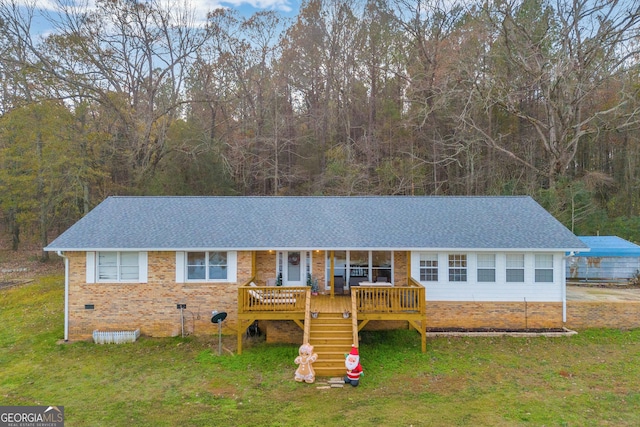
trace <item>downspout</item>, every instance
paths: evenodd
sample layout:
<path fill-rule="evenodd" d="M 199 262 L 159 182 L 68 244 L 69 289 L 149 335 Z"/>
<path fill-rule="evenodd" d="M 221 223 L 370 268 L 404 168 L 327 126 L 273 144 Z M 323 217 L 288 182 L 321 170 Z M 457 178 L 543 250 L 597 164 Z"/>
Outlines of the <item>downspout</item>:
<path fill-rule="evenodd" d="M 560 276 L 562 281 L 562 316 L 563 326 L 567 321 L 567 308 L 566 285 L 566 264 L 567 256 L 562 256 L 562 268 Z M 573 251 L 568 255 L 573 257 Z"/>
<path fill-rule="evenodd" d="M 64 341 L 68 343 L 69 318 L 69 303 L 68 299 L 69 291 L 69 260 L 67 256 L 61 251 L 57 251 L 57 255 L 64 258 L 65 268 L 65 279 L 64 302 Z"/>

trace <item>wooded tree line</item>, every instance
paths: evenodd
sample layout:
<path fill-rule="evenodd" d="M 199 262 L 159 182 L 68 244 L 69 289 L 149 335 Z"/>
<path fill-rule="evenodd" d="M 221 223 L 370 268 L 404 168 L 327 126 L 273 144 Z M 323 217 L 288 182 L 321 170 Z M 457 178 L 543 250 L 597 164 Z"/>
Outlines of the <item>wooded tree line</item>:
<path fill-rule="evenodd" d="M 609 233 L 640 241 L 640 155 L 639 116 L 640 4 L 639 0 L 503 0 L 485 1 L 417 0 L 305 0 L 295 18 L 286 18 L 276 12 L 261 12 L 247 18 L 231 10 L 213 10 L 203 23 L 180 1 L 97 0 L 92 8 L 61 0 L 54 14 L 11 0 L 0 0 L 0 209 L 15 249 L 22 234 L 37 234 L 43 244 L 111 194 L 176 195 L 353 195 L 376 194 L 429 195 L 531 195 L 577 234 Z M 51 31 L 38 33 L 43 21 Z"/>

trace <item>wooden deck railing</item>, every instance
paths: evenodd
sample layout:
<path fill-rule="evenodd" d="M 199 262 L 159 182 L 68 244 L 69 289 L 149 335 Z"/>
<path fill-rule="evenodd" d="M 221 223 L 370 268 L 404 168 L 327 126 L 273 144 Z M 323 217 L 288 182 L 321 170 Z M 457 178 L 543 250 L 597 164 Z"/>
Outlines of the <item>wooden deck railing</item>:
<path fill-rule="evenodd" d="M 259 312 L 304 312 L 306 307 L 306 302 L 309 296 L 310 292 L 308 287 L 283 287 L 251 286 L 247 284 L 238 288 L 238 309 L 240 313 Z"/>
<path fill-rule="evenodd" d="M 426 310 L 425 288 L 412 279 L 407 286 L 382 287 L 370 286 L 363 286 L 353 287 L 351 291 L 356 294 L 356 307 L 359 313 L 407 313 L 409 312 L 422 313 Z"/>

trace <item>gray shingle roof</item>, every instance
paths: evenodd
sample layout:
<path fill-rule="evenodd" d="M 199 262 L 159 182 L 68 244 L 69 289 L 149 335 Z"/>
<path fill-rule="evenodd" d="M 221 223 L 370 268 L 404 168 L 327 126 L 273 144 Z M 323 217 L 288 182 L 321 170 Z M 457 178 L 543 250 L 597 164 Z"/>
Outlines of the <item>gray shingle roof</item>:
<path fill-rule="evenodd" d="M 96 250 L 119 249 L 156 250 L 211 249 L 386 249 L 406 250 L 427 248 L 442 249 L 553 249 L 569 251 L 587 247 L 583 243 L 530 197 L 428 197 L 383 196 L 379 197 L 109 197 L 50 244 L 46 250 Z"/>

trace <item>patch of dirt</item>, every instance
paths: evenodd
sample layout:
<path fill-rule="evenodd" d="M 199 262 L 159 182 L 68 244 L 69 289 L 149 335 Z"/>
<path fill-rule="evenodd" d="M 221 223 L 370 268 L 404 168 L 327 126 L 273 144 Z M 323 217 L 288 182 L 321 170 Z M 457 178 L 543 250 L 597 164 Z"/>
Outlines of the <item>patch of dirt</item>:
<path fill-rule="evenodd" d="M 567 286 L 567 301 L 640 301 L 640 288 L 636 287 L 617 288 L 619 287 L 575 286 Z"/>
<path fill-rule="evenodd" d="M 636 280 L 620 281 L 611 281 L 593 282 L 577 281 L 567 280 L 567 286 L 590 288 L 618 289 L 640 289 L 640 281 Z"/>
<path fill-rule="evenodd" d="M 19 286 L 30 283 L 34 280 L 30 279 L 22 279 L 20 280 L 8 280 L 0 282 L 0 290 L 2 290 L 10 288 L 17 286 Z"/>
<path fill-rule="evenodd" d="M 22 243 L 20 249 L 16 251 L 11 250 L 9 242 L 0 238 L 0 289 L 4 289 L 29 282 L 36 277 L 54 274 L 64 274 L 64 264 L 63 259 L 54 253 L 49 253 L 49 261 L 41 261 L 42 253 L 41 246 L 33 243 Z"/>
<path fill-rule="evenodd" d="M 237 387 L 233 385 L 225 384 L 220 384 L 215 381 L 211 381 L 210 383 L 205 386 L 205 389 L 215 397 L 220 398 L 236 398 L 239 393 Z"/>

